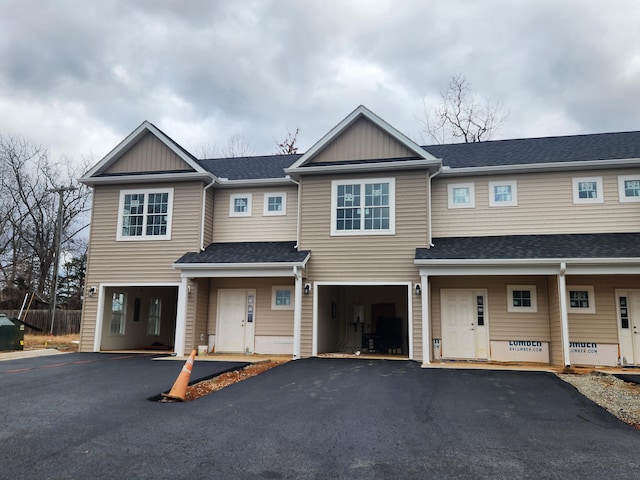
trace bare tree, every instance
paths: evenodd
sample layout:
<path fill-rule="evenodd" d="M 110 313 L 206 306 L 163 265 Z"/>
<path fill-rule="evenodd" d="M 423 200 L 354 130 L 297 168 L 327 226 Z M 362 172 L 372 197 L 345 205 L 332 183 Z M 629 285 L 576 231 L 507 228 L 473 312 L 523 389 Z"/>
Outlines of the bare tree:
<path fill-rule="evenodd" d="M 502 125 L 506 116 L 501 103 L 495 103 L 488 99 L 482 103 L 478 103 L 470 84 L 463 75 L 451 76 L 446 90 L 441 93 L 442 103 L 430 111 L 423 98 L 423 118 L 417 118 L 422 124 L 421 130 L 425 141 L 440 143 L 469 143 L 490 140 L 497 132 Z"/>
<path fill-rule="evenodd" d="M 296 145 L 297 139 L 299 132 L 299 128 L 297 128 L 293 134 L 289 131 L 287 132 L 287 136 L 283 142 L 277 142 L 278 149 L 277 153 L 286 155 L 291 154 L 295 154 L 298 152 L 298 148 Z"/>

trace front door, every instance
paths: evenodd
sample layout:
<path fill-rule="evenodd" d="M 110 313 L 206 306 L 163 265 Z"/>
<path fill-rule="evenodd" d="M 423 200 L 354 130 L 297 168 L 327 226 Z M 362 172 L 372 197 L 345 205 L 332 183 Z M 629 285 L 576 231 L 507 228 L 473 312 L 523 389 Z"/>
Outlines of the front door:
<path fill-rule="evenodd" d="M 248 299 L 252 298 L 246 290 L 219 290 L 218 302 L 217 319 L 216 352 L 243 353 L 249 351 L 253 351 L 252 345 L 249 344 L 247 323 L 253 322 L 253 311 L 249 312 Z M 253 302 L 252 302 L 251 309 L 253 309 Z M 251 317 L 247 317 L 250 313 Z"/>
<path fill-rule="evenodd" d="M 621 361 L 622 365 L 640 365 L 640 290 L 630 290 L 626 291 L 617 291 L 618 327 Z"/>
<path fill-rule="evenodd" d="M 460 359 L 488 359 L 487 339 L 486 294 L 482 291 L 455 289 L 441 289 L 441 327 L 442 333 L 441 350 L 443 358 Z"/>

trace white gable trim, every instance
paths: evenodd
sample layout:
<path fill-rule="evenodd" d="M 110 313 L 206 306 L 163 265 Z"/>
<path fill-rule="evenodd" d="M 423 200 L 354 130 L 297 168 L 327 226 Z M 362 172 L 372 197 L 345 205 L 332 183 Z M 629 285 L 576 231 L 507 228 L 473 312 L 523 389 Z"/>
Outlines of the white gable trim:
<path fill-rule="evenodd" d="M 332 129 L 315 144 L 290 167 L 285 171 L 294 171 L 305 164 L 333 140 L 340 135 L 360 118 L 364 117 L 383 130 L 401 144 L 421 158 L 427 160 L 431 160 L 435 164 L 440 164 L 440 160 L 430 154 L 398 130 L 379 117 L 362 105 L 361 105 L 352 112 Z"/>
<path fill-rule="evenodd" d="M 155 136 L 187 164 L 197 172 L 203 173 L 207 173 L 195 160 L 184 151 L 172 140 L 151 123 L 146 120 L 132 132 L 82 177 L 82 180 L 88 180 L 93 176 L 100 173 L 105 170 L 114 163 L 147 133 L 151 133 Z"/>

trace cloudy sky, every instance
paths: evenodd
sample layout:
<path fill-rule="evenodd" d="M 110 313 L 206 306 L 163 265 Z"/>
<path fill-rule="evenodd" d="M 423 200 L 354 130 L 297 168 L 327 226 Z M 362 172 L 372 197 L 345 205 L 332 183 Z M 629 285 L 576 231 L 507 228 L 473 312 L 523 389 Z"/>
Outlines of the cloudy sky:
<path fill-rule="evenodd" d="M 0 135 L 20 135 L 49 148 L 53 156 L 101 158 L 144 120 L 149 120 L 194 154 L 223 148 L 233 136 L 244 138 L 258 155 L 276 153 L 276 143 L 300 127 L 298 144 L 303 152 L 357 106 L 363 104 L 409 136 L 422 143 L 419 120 L 424 104 L 435 107 L 451 75 L 463 74 L 481 101 L 487 98 L 503 104 L 508 115 L 496 139 L 634 130 L 640 130 L 640 3 L 636 0 L 361 0 L 227 0 L 0 0 Z"/>

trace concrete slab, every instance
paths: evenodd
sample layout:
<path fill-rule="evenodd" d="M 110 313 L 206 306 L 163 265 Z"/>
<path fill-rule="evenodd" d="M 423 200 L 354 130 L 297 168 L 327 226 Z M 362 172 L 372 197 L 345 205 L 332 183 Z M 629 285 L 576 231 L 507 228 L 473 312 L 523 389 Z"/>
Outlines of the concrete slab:
<path fill-rule="evenodd" d="M 4 361 L 20 359 L 33 358 L 40 357 L 57 355 L 70 353 L 71 352 L 56 350 L 58 349 L 38 349 L 34 350 L 13 351 L 7 352 L 0 352 L 0 361 Z"/>

